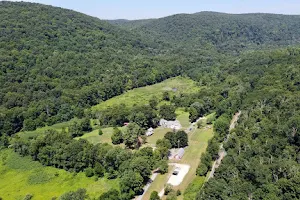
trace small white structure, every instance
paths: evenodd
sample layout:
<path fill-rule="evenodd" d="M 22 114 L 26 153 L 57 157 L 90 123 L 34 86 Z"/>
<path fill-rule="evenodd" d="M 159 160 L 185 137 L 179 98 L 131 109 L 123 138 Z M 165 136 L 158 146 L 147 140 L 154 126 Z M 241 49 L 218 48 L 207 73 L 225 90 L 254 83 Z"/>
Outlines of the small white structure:
<path fill-rule="evenodd" d="M 174 157 L 174 158 L 178 160 L 182 159 L 183 156 L 185 152 L 186 151 L 182 148 L 180 148 L 177 153 Z"/>
<path fill-rule="evenodd" d="M 173 185 L 173 186 L 177 186 L 180 185 L 180 184 L 183 180 L 185 176 L 188 172 L 190 168 L 190 166 L 189 165 L 181 164 L 174 164 L 175 166 L 175 171 L 174 169 L 175 174 L 172 174 L 167 183 Z"/>
<path fill-rule="evenodd" d="M 154 131 L 154 129 L 152 127 L 150 128 L 146 131 L 146 136 L 150 136 L 153 135 Z"/>
<path fill-rule="evenodd" d="M 164 119 L 161 119 L 159 123 L 160 126 L 164 128 L 169 128 L 177 130 L 181 129 L 182 127 L 179 121 L 178 120 L 172 121 L 168 121 Z"/>

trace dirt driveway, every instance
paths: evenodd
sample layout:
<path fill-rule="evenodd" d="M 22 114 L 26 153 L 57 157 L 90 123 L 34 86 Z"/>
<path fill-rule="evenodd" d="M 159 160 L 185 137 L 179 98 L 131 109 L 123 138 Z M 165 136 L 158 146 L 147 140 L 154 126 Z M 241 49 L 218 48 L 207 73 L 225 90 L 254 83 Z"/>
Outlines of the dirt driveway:
<path fill-rule="evenodd" d="M 176 170 L 178 171 L 178 174 L 176 175 L 171 174 L 171 175 L 167 183 L 168 184 L 173 185 L 171 186 L 176 186 L 180 185 L 180 184 L 183 180 L 185 176 L 188 172 L 190 168 L 190 165 L 184 164 L 173 163 L 169 163 L 169 165 L 174 165 Z M 160 197 L 163 197 L 164 193 L 164 189 L 162 189 L 159 194 Z"/>

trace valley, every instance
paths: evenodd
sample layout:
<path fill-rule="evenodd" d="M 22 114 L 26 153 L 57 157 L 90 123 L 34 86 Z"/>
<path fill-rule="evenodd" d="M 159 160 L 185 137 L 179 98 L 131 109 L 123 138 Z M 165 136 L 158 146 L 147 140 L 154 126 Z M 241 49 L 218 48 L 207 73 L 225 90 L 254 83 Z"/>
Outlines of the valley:
<path fill-rule="evenodd" d="M 257 200 L 295 200 L 300 199 L 300 59 L 300 16 L 262 13 L 232 14 L 213 12 L 200 12 L 192 14 L 177 14 L 156 19 L 130 20 L 103 20 L 72 10 L 36 3 L 0 1 L 0 199 L 37 200 L 41 199 L 76 200 L 209 200 Z"/>

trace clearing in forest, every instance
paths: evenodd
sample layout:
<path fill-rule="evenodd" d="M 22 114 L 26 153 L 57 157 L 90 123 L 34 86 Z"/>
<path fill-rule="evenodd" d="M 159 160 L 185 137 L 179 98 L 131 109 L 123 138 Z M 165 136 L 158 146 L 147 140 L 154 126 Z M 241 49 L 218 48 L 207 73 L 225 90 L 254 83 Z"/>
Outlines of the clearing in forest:
<path fill-rule="evenodd" d="M 189 165 L 190 167 L 188 172 L 183 179 L 179 186 L 174 187 L 175 190 L 179 189 L 182 193 L 187 189 L 188 185 L 196 178 L 196 170 L 200 161 L 201 154 L 205 152 L 208 144 L 209 139 L 213 138 L 213 131 L 212 127 L 210 128 L 204 127 L 200 129 L 196 129 L 189 133 L 189 146 L 185 150 L 184 155 L 182 159 L 178 161 L 174 160 L 170 160 L 171 163 L 176 163 Z M 155 191 L 160 192 L 164 187 L 167 182 L 171 176 L 172 173 L 175 167 L 170 165 L 168 174 L 161 175 L 159 174 L 152 184 L 147 192 L 144 197 L 146 199 L 150 197 L 151 192 Z M 183 194 L 177 198 L 179 199 L 183 199 Z"/>
<path fill-rule="evenodd" d="M 148 104 L 148 102 L 152 97 L 156 97 L 161 98 L 162 94 L 166 91 L 170 91 L 170 93 L 178 94 L 183 93 L 194 93 L 199 90 L 199 86 L 196 85 L 196 82 L 188 78 L 182 77 L 175 77 L 166 80 L 160 83 L 148 86 L 133 89 L 128 91 L 121 95 L 112 98 L 106 101 L 102 102 L 97 105 L 92 107 L 92 110 L 101 110 L 114 105 L 124 104 L 127 106 L 131 107 L 136 104 L 141 105 Z"/>

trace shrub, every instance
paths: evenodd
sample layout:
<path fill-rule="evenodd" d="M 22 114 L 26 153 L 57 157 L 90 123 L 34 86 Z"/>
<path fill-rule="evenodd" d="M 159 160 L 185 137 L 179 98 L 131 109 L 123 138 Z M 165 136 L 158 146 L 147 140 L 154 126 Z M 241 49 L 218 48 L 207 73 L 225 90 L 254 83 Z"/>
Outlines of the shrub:
<path fill-rule="evenodd" d="M 177 196 L 175 191 L 173 189 L 168 195 L 166 199 L 167 200 L 177 200 Z"/>
<path fill-rule="evenodd" d="M 171 185 L 169 184 L 167 184 L 165 188 L 164 195 L 167 195 L 173 191 L 174 191 Z"/>
<path fill-rule="evenodd" d="M 104 175 L 105 170 L 103 166 L 101 164 L 97 163 L 96 164 L 94 170 L 95 175 L 98 177 L 103 177 Z"/>
<path fill-rule="evenodd" d="M 109 191 L 102 194 L 98 199 L 99 200 L 118 200 L 120 199 L 120 195 L 119 191 L 118 191 L 115 189 L 110 189 Z"/>
<path fill-rule="evenodd" d="M 68 192 L 62 195 L 59 199 L 60 200 L 83 200 L 89 197 L 86 194 L 86 190 L 82 188 L 80 188 L 76 191 L 74 191 Z"/>
<path fill-rule="evenodd" d="M 103 131 L 100 129 L 99 128 L 98 135 L 102 136 L 100 135 L 103 135 Z"/>
<path fill-rule="evenodd" d="M 197 127 L 200 128 L 202 128 L 204 125 L 204 121 L 203 120 L 199 120 L 197 123 Z"/>
<path fill-rule="evenodd" d="M 27 194 L 24 198 L 23 200 L 31 200 L 33 197 L 33 195 L 31 194 Z"/>
<path fill-rule="evenodd" d="M 150 200 L 160 200 L 160 198 L 157 191 L 154 191 L 151 193 Z"/>
<path fill-rule="evenodd" d="M 202 163 L 201 163 L 198 167 L 196 171 L 196 174 L 199 176 L 205 176 L 207 173 L 208 169 L 206 165 Z"/>
<path fill-rule="evenodd" d="M 91 168 L 87 168 L 85 171 L 85 173 L 86 177 L 90 177 L 94 176 L 94 170 Z"/>

